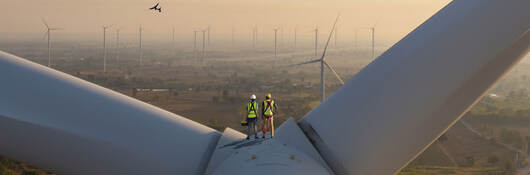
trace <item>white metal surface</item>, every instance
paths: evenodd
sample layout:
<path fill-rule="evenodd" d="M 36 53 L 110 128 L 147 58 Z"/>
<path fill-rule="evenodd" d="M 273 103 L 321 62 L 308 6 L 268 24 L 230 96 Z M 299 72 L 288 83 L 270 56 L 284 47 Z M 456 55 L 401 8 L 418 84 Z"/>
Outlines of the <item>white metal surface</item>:
<path fill-rule="evenodd" d="M 245 139 L 217 146 L 223 149 L 233 149 L 232 154 L 225 159 L 213 172 L 214 175 L 240 175 L 244 174 L 259 175 L 286 174 L 285 175 L 297 174 L 312 175 L 330 175 L 331 173 L 325 167 L 310 156 L 302 152 L 297 148 L 285 143 L 278 139 L 268 139 L 252 139 L 247 141 Z"/>
<path fill-rule="evenodd" d="M 274 139 L 261 139 L 261 133 L 258 140 L 254 139 L 246 140 L 246 135 L 230 128 L 226 128 L 217 145 L 208 165 L 205 175 L 218 174 L 319 174 L 323 173 L 328 174 L 333 174 L 332 170 L 329 168 L 299 127 L 291 117 L 277 129 Z M 251 158 L 254 154 L 255 158 Z"/>
<path fill-rule="evenodd" d="M 315 148 L 304 134 L 293 118 L 289 118 L 289 119 L 279 126 L 275 133 L 275 138 L 292 148 L 296 148 L 299 151 L 304 153 L 319 163 L 331 173 L 329 174 L 333 174 L 333 171 L 327 164 Z M 300 172 L 297 174 L 307 174 L 304 172 Z"/>
<path fill-rule="evenodd" d="M 0 51 L 0 154 L 58 174 L 173 174 L 202 174 L 220 135 L 217 131 L 153 106 L 82 80 Z"/>
<path fill-rule="evenodd" d="M 228 148 L 228 147 L 238 143 L 242 143 L 245 141 L 246 135 L 242 133 L 230 128 L 226 128 L 222 134 L 213 152 L 210 160 L 208 164 L 207 168 L 205 172 L 205 175 L 209 175 L 213 174 L 214 170 L 236 151 L 236 149 L 230 148 Z"/>
<path fill-rule="evenodd" d="M 530 41 L 529 29 L 530 25 L 530 0 L 455 0 L 391 48 L 369 65 L 338 91 L 303 118 L 300 125 L 336 174 L 379 175 L 395 173 L 418 155 L 466 112 L 481 96 L 528 52 Z"/>

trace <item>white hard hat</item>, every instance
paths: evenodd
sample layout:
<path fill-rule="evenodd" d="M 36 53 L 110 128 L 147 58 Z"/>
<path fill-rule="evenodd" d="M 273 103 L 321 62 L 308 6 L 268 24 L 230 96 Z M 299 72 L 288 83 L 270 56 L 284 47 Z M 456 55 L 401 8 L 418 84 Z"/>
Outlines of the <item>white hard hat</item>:
<path fill-rule="evenodd" d="M 256 94 L 255 96 L 254 94 L 250 96 L 250 99 L 255 100 L 256 98 Z"/>

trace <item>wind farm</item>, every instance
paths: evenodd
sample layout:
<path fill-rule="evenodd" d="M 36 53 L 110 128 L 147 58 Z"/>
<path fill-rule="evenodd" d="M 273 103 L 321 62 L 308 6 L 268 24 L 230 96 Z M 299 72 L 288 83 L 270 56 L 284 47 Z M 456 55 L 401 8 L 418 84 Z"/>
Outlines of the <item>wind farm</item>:
<path fill-rule="evenodd" d="M 52 0 L 48 4 L 20 2 L 0 2 L 0 6 L 28 6 L 27 15 L 8 9 L 0 18 L 8 27 L 0 29 L 0 83 L 0 131 L 0 140 L 9 140 L 0 144 L 0 173 L 15 174 L 241 174 L 257 171 L 253 174 L 329 174 L 464 175 L 497 174 L 516 175 L 529 172 L 530 116 L 530 63 L 528 59 L 528 25 L 516 19 L 530 19 L 530 14 L 523 10 L 527 2 L 499 2 L 494 0 L 382 2 L 364 1 L 245 1 L 229 0 L 221 2 L 193 1 L 132 2 L 121 0 L 107 3 L 78 1 L 65 4 Z M 269 92 L 279 109 L 274 118 L 275 136 L 262 133 L 263 118 L 258 117 L 258 139 L 245 140 L 248 128 L 241 122 L 247 120 L 248 104 L 254 94 L 261 108 Z M 74 156 L 81 156 L 80 163 L 72 160 Z M 29 139 L 36 144 L 25 144 Z"/>

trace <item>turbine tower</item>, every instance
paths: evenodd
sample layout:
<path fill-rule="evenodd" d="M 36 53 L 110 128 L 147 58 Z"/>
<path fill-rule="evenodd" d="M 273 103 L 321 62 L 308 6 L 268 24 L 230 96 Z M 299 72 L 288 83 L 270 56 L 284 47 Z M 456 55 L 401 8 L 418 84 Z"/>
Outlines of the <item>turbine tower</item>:
<path fill-rule="evenodd" d="M 143 64 L 143 56 L 142 41 L 142 31 L 143 29 L 141 25 L 140 24 L 139 31 L 139 57 L 140 65 L 142 68 Z"/>
<path fill-rule="evenodd" d="M 51 43 L 50 41 L 51 31 L 56 30 L 60 30 L 63 28 L 51 28 L 44 19 L 45 18 L 41 18 L 41 19 L 43 23 L 46 27 L 47 29 L 44 35 L 45 39 L 47 37 L 48 54 L 48 67 L 51 67 Z"/>
<path fill-rule="evenodd" d="M 252 48 L 255 48 L 256 40 L 256 30 L 255 26 L 251 26 L 252 32 Z"/>
<path fill-rule="evenodd" d="M 235 43 L 234 36 L 235 32 L 235 28 L 236 27 L 232 26 L 231 37 L 231 43 L 233 48 Z"/>
<path fill-rule="evenodd" d="M 120 48 L 120 30 L 118 27 L 116 30 L 116 62 L 119 62 Z"/>
<path fill-rule="evenodd" d="M 199 31 L 195 30 L 193 31 L 194 33 L 194 44 L 193 48 L 194 58 L 196 61 L 197 57 L 197 32 Z"/>
<path fill-rule="evenodd" d="M 258 40 L 259 42 L 258 35 L 258 26 L 256 23 L 255 28 L 255 45 L 258 46 Z"/>
<path fill-rule="evenodd" d="M 318 56 L 317 52 L 318 46 L 318 26 L 316 26 L 314 30 L 315 34 L 314 47 L 314 56 L 316 57 Z"/>
<path fill-rule="evenodd" d="M 358 29 L 355 29 L 354 32 L 354 51 L 358 50 Z"/>
<path fill-rule="evenodd" d="M 277 55 L 277 36 L 278 28 L 274 28 L 274 57 L 276 61 Z"/>
<path fill-rule="evenodd" d="M 206 32 L 209 32 L 209 26 L 206 30 L 202 30 L 202 47 L 201 56 L 201 60 L 200 60 L 202 64 L 204 61 L 205 49 L 206 45 L 205 40 Z"/>
<path fill-rule="evenodd" d="M 175 53 L 175 27 L 173 27 L 172 29 L 172 33 L 171 48 L 174 55 Z"/>
<path fill-rule="evenodd" d="M 326 62 L 325 57 L 329 43 L 333 34 L 335 30 L 336 24 L 340 16 L 341 15 L 337 15 L 337 16 L 329 35 L 325 46 L 322 55 L 320 59 L 312 60 L 305 62 L 297 64 L 291 65 L 294 66 L 303 65 L 307 64 L 316 63 L 320 63 L 321 75 L 320 80 L 321 78 L 321 88 L 320 86 L 321 94 L 321 102 L 323 102 L 325 98 L 325 79 L 324 75 L 325 67 L 329 68 L 342 85 L 344 85 L 344 81 L 342 79 L 329 63 Z M 319 29 L 315 29 L 316 32 Z"/>
<path fill-rule="evenodd" d="M 106 70 L 106 58 L 107 54 L 106 43 L 106 30 L 112 26 L 113 25 L 105 25 L 107 26 L 102 26 L 103 30 L 103 63 L 104 61 L 103 66 L 103 71 L 105 74 Z"/>
<path fill-rule="evenodd" d="M 294 49 L 298 48 L 297 47 L 297 26 L 295 26 L 294 31 Z"/>
<path fill-rule="evenodd" d="M 207 28 L 207 47 L 210 47 L 210 32 L 211 28 L 209 24 Z"/>
<path fill-rule="evenodd" d="M 374 24 L 373 26 L 367 28 L 370 30 L 371 34 L 371 48 L 372 46 L 371 50 L 372 54 L 371 56 L 372 60 L 375 59 L 375 29 L 378 23 L 378 19 Z"/>
<path fill-rule="evenodd" d="M 369 28 L 371 31 L 371 41 L 372 39 L 371 46 L 372 47 L 371 50 L 372 57 L 371 55 L 372 60 L 375 59 L 375 24 L 374 26 Z"/>

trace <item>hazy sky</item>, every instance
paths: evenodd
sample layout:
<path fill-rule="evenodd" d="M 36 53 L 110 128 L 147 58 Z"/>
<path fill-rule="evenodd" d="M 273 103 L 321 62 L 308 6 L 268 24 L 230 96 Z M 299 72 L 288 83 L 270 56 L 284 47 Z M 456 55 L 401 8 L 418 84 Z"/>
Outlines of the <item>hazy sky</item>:
<path fill-rule="evenodd" d="M 175 27 L 177 37 L 191 37 L 193 29 L 201 29 L 211 24 L 213 34 L 217 36 L 229 36 L 233 27 L 242 35 L 250 35 L 250 25 L 258 24 L 260 34 L 266 36 L 272 32 L 272 28 L 276 26 L 282 26 L 286 33 L 292 32 L 296 25 L 300 35 L 310 37 L 312 30 L 317 24 L 323 33 L 327 33 L 334 18 L 340 11 L 339 34 L 343 37 L 353 37 L 355 29 L 359 29 L 359 35 L 368 36 L 368 30 L 362 28 L 377 24 L 377 37 L 388 42 L 395 42 L 431 16 L 437 11 L 450 2 L 450 0 L 159 0 L 41 0 L 0 0 L 0 38 L 36 37 L 41 38 L 46 29 L 39 18 L 44 17 L 52 27 L 61 27 L 66 29 L 53 34 L 59 37 L 71 37 L 76 36 L 95 37 L 102 32 L 101 26 L 112 24 L 120 28 L 125 37 L 130 36 L 136 36 L 140 25 L 144 26 L 146 35 L 154 37 L 166 37 L 171 35 L 171 28 Z M 162 6 L 163 13 L 146 10 L 158 2 Z"/>

